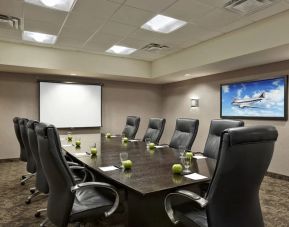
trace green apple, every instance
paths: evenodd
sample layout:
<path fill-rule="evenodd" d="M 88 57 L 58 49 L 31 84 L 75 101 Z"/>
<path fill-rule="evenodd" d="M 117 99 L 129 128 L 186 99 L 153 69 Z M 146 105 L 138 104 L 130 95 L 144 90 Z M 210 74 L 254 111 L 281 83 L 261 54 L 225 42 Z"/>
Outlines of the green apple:
<path fill-rule="evenodd" d="M 76 147 L 80 147 L 81 143 L 80 139 L 79 141 L 78 139 L 75 143 Z"/>
<path fill-rule="evenodd" d="M 128 138 L 126 137 L 124 137 L 123 140 L 124 143 L 127 143 L 128 142 Z"/>
<path fill-rule="evenodd" d="M 124 169 L 131 169 L 132 165 L 132 161 L 131 160 L 127 160 L 122 162 Z"/>
<path fill-rule="evenodd" d="M 174 164 L 172 167 L 172 172 L 175 174 L 180 174 L 182 172 L 183 168 L 181 164 Z"/>
<path fill-rule="evenodd" d="M 68 141 L 72 141 L 72 135 L 70 134 L 68 134 L 67 139 Z"/>
<path fill-rule="evenodd" d="M 96 147 L 91 147 L 90 151 L 92 155 L 96 155 L 97 154 L 97 150 Z"/>
<path fill-rule="evenodd" d="M 193 157 L 193 153 L 191 152 L 186 152 L 186 157 L 191 159 Z"/>
<path fill-rule="evenodd" d="M 111 138 L 111 133 L 106 133 L 106 138 Z"/>
<path fill-rule="evenodd" d="M 155 148 L 155 144 L 154 143 L 150 143 L 149 146 L 150 149 L 154 149 Z"/>

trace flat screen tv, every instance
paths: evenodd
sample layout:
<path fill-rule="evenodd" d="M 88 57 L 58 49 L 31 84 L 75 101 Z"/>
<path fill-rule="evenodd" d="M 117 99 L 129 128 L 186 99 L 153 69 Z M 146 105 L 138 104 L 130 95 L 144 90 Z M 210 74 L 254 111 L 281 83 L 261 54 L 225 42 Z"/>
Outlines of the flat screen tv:
<path fill-rule="evenodd" d="M 287 76 L 282 76 L 270 79 L 240 82 L 225 84 L 220 85 L 220 112 L 221 118 L 255 119 L 280 120 L 287 120 L 287 96 L 288 92 L 287 81 Z"/>

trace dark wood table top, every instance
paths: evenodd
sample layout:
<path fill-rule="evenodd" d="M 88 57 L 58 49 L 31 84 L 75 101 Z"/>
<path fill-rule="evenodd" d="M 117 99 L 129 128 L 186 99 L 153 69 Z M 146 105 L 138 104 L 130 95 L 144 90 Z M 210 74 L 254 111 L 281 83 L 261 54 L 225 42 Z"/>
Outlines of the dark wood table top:
<path fill-rule="evenodd" d="M 122 185 L 127 188 L 140 193 L 144 195 L 165 190 L 169 190 L 198 183 L 207 181 L 211 179 L 215 165 L 215 160 L 211 159 L 192 159 L 192 165 L 190 169 L 195 172 L 208 177 L 207 179 L 199 180 L 192 180 L 180 175 L 173 174 L 171 170 L 173 164 L 180 163 L 179 154 L 177 150 L 168 147 L 155 149 L 153 150 L 147 149 L 145 143 L 141 141 L 135 142 L 128 142 L 127 144 L 123 144 L 120 137 L 116 137 L 108 139 L 104 136 L 100 134 L 91 134 L 87 135 L 81 135 L 81 148 L 76 148 L 73 141 L 69 143 L 64 136 L 61 137 L 62 149 L 76 158 L 84 164 L 88 166 L 104 176 Z M 128 159 L 133 162 L 133 166 L 131 170 L 125 170 L 120 169 L 106 172 L 101 171 L 98 167 L 102 167 L 114 165 L 120 165 L 120 152 L 128 152 Z M 90 152 L 90 145 L 96 144 L 98 155 L 94 157 L 89 155 L 83 156 L 76 155 L 80 153 Z M 73 144 L 72 146 L 68 146 L 65 144 Z"/>

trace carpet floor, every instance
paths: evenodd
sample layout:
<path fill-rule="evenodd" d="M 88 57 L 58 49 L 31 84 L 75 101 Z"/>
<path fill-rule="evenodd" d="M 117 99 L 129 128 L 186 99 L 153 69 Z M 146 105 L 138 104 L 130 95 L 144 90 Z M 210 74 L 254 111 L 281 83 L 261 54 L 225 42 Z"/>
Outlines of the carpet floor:
<path fill-rule="evenodd" d="M 31 204 L 27 205 L 25 202 L 26 198 L 30 195 L 29 188 L 34 187 L 34 179 L 28 180 L 26 184 L 22 186 L 20 184 L 20 177 L 25 171 L 25 163 L 19 162 L 6 162 L 0 164 L 0 226 L 14 227 L 39 226 L 39 223 L 45 219 L 45 214 L 39 218 L 35 218 L 34 215 L 35 211 L 42 208 L 46 208 L 46 203 L 47 199 L 43 196 L 39 196 L 33 200 Z M 269 177 L 265 177 L 261 187 L 260 194 L 261 205 L 265 224 L 268 227 L 289 227 L 289 182 Z M 91 226 L 106 227 L 108 226 L 113 227 L 122 227 L 126 225 L 121 221 L 125 219 L 124 214 L 115 214 L 109 221 L 105 220 L 102 220 L 96 223 L 90 223 L 85 226 L 89 227 Z M 54 225 L 49 222 L 46 226 L 51 227 Z"/>

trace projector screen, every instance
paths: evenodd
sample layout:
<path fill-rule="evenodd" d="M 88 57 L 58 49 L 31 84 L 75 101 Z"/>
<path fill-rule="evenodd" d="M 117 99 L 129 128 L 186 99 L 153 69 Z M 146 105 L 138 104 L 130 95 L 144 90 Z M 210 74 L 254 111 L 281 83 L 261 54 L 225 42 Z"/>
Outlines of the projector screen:
<path fill-rule="evenodd" d="M 101 127 L 101 85 L 80 84 L 66 83 L 40 82 L 40 121 L 43 122 L 52 124 L 59 128 L 91 127 Z"/>

